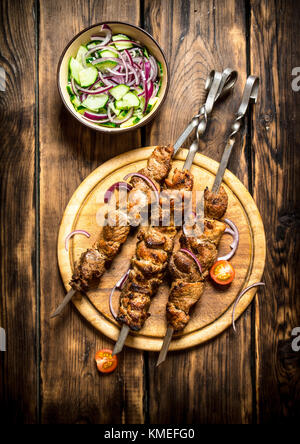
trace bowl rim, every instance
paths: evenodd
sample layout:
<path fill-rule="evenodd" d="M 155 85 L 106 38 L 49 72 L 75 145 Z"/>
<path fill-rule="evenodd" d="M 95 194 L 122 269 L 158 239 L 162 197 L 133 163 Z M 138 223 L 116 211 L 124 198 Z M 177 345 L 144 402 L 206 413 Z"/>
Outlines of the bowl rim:
<path fill-rule="evenodd" d="M 158 42 L 154 38 L 151 34 L 142 28 L 136 25 L 125 22 L 119 21 L 103 21 L 85 28 L 74 36 L 68 43 L 65 47 L 63 51 L 60 56 L 57 68 L 57 87 L 62 101 L 65 107 L 72 116 L 83 125 L 88 127 L 91 129 L 107 134 L 122 134 L 126 132 L 132 131 L 145 125 L 151 121 L 156 115 L 159 111 L 165 100 L 167 96 L 169 88 L 169 68 L 167 60 L 163 50 Z M 164 94 L 161 98 L 161 100 L 157 107 L 156 107 L 151 115 L 151 111 L 144 121 L 139 122 L 131 127 L 127 128 L 108 128 L 97 126 L 98 127 L 93 126 L 90 122 L 83 122 L 77 115 L 77 113 L 73 113 L 69 106 L 66 102 L 62 93 L 62 88 L 60 82 L 60 71 L 63 60 L 68 49 L 77 38 L 84 33 L 89 30 L 95 27 L 102 26 L 100 25 L 107 24 L 108 26 L 111 24 L 119 24 L 131 27 L 137 29 L 148 36 L 158 48 L 162 56 L 166 66 L 167 75 L 166 82 L 166 86 Z"/>

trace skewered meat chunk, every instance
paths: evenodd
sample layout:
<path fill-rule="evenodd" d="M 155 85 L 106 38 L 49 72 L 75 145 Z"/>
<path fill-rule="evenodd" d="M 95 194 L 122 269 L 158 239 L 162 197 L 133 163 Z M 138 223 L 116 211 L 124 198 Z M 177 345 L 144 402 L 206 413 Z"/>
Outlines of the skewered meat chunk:
<path fill-rule="evenodd" d="M 75 267 L 73 275 L 70 284 L 75 290 L 86 292 L 90 288 L 97 286 L 105 270 L 106 265 L 110 263 L 118 253 L 123 243 L 127 240 L 130 230 L 130 222 L 126 214 L 120 207 L 111 211 L 107 216 L 114 221 L 113 225 L 109 224 L 105 225 L 102 230 L 97 243 L 90 249 L 83 253 Z M 147 166 L 139 172 L 149 178 L 159 189 L 159 185 L 167 176 L 171 168 L 172 157 L 174 150 L 172 146 L 163 146 L 155 148 L 147 162 Z M 146 182 L 146 181 L 138 177 L 132 177 L 131 181 L 132 189 L 128 194 L 127 209 L 130 210 L 134 204 L 143 199 L 140 208 L 144 205 L 149 204 L 152 196 L 152 190 Z"/>
<path fill-rule="evenodd" d="M 75 269 L 74 273 L 72 277 L 72 286 L 75 290 L 80 291 L 86 291 L 90 288 L 97 287 L 101 278 L 105 263 L 105 255 L 97 249 L 87 249 L 81 256 L 78 264 Z"/>
<path fill-rule="evenodd" d="M 129 274 L 128 279 L 121 293 L 118 320 L 123 323 L 127 324 L 131 329 L 137 331 L 141 329 L 149 315 L 148 311 L 151 303 L 151 299 L 155 294 L 159 286 L 162 282 L 166 273 L 168 261 L 173 249 L 174 239 L 177 233 L 176 227 L 171 223 L 169 227 L 159 226 L 154 226 L 142 227 L 139 232 L 136 253 L 131 262 L 131 270 Z M 175 181 L 179 180 L 181 184 L 181 188 L 191 192 L 193 184 L 192 175 L 187 171 L 180 172 L 176 171 L 173 176 Z M 163 218 L 163 214 L 161 214 L 161 221 Z"/>
<path fill-rule="evenodd" d="M 226 211 L 228 203 L 228 197 L 226 192 L 223 186 L 221 186 L 218 192 L 215 193 L 206 188 L 204 192 L 205 204 L 205 216 L 209 218 L 217 219 L 221 219 L 224 215 Z"/>
<path fill-rule="evenodd" d="M 198 267 L 192 258 L 182 251 L 174 252 L 170 260 L 169 269 L 173 281 L 166 310 L 168 323 L 172 326 L 175 331 L 180 331 L 186 326 L 190 318 L 189 314 L 191 309 L 200 298 L 204 290 L 204 280 L 207 276 L 211 267 L 216 261 L 218 254 L 217 248 L 221 238 L 226 228 L 226 224 L 213 218 L 217 215 L 224 215 L 227 208 L 227 196 L 225 190 L 221 187 L 219 193 L 212 193 L 206 190 L 204 196 L 204 204 L 206 214 L 213 219 L 204 219 L 204 232 L 197 226 L 192 233 L 182 234 L 180 240 L 181 247 L 190 251 L 196 256 L 201 265 L 202 273 L 198 270 Z"/>
<path fill-rule="evenodd" d="M 203 292 L 204 288 L 204 284 L 202 281 L 194 282 L 186 282 L 182 280 L 177 280 L 172 284 L 171 291 L 172 297 L 167 306 L 167 317 L 169 324 L 171 324 L 175 331 L 178 331 L 183 329 L 189 321 L 190 317 L 189 313 L 191 308 L 200 298 Z"/>

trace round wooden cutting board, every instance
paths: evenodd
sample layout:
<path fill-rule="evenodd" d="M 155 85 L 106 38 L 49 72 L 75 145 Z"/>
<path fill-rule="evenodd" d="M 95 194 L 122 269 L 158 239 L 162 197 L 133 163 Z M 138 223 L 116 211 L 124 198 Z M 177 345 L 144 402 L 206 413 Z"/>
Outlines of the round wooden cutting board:
<path fill-rule="evenodd" d="M 259 212 L 252 198 L 244 186 L 233 174 L 226 170 L 224 183 L 229 199 L 226 217 L 230 219 L 237 225 L 240 235 L 239 247 L 231 262 L 237 274 L 230 287 L 225 290 L 216 289 L 208 280 L 204 294 L 193 310 L 190 322 L 182 333 L 174 337 L 169 350 L 176 350 L 194 346 L 214 337 L 231 325 L 233 303 L 242 289 L 260 280 L 264 269 L 266 250 L 264 229 Z M 148 147 L 131 151 L 110 160 L 99 167 L 85 179 L 75 192 L 66 208 L 60 227 L 58 242 L 58 260 L 61 274 L 66 290 L 70 289 L 69 283 L 74 265 L 82 253 L 96 241 L 101 229 L 100 222 L 106 210 L 106 206 L 103 201 L 103 195 L 110 185 L 122 179 L 128 172 L 135 172 L 144 167 L 154 147 Z M 117 257 L 102 278 L 99 288 L 84 295 L 76 294 L 73 298 L 73 302 L 82 315 L 97 329 L 112 340 L 117 341 L 120 327 L 111 315 L 109 308 L 109 295 L 115 284 L 127 270 L 132 256 L 135 250 L 136 234 L 132 234 Z M 129 334 L 125 345 L 144 350 L 159 351 L 167 327 L 165 313 L 165 309 L 168 298 L 168 282 L 166 281 L 153 299 L 150 310 L 151 315 L 140 332 Z M 194 190 L 203 190 L 206 186 L 211 187 L 218 167 L 218 163 L 198 153 L 191 168 L 195 179 Z M 256 287 L 245 294 L 237 306 L 236 317 L 240 316 L 251 302 L 256 292 Z M 65 238 L 72 230 L 84 229 L 91 234 L 90 238 L 80 235 L 74 236 L 69 243 L 69 252 L 65 248 Z M 224 235 L 219 248 L 220 256 L 229 251 L 232 238 L 228 235 Z M 182 149 L 173 161 L 173 167 L 182 168 L 188 150 Z M 117 312 L 119 293 L 115 291 L 113 304 Z"/>

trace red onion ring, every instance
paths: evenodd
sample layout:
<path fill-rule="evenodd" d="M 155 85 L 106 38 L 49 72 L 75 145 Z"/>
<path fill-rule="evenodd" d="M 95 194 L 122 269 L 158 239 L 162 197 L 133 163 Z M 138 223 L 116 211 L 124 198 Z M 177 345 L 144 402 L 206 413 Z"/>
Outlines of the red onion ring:
<path fill-rule="evenodd" d="M 128 173 L 124 178 L 124 180 L 128 180 L 131 177 L 138 177 L 144 180 L 153 191 L 154 191 L 157 202 L 158 204 L 159 202 L 159 195 L 158 190 L 156 186 L 153 181 L 146 176 L 142 174 L 138 173 Z"/>
<path fill-rule="evenodd" d="M 101 118 L 101 120 L 97 119 L 93 119 L 87 118 L 87 117 L 83 115 L 82 117 L 86 120 L 92 123 L 97 123 L 99 120 L 99 123 L 105 123 L 109 122 L 109 119 L 102 120 Z"/>
<path fill-rule="evenodd" d="M 189 255 L 194 260 L 197 265 L 201 275 L 202 277 L 202 268 L 200 263 L 198 259 L 194 253 L 187 249 L 180 249 L 179 251 L 183 252 Z"/>
<path fill-rule="evenodd" d="M 228 219 L 224 219 L 224 221 L 232 228 L 230 229 L 226 228 L 225 233 L 229 234 L 233 237 L 233 241 L 230 246 L 231 250 L 228 254 L 221 257 L 218 257 L 217 261 L 222 260 L 230 260 L 234 255 L 235 254 L 238 247 L 239 241 L 239 232 L 237 227 L 232 221 Z"/>
<path fill-rule="evenodd" d="M 109 85 L 111 86 L 102 87 L 98 89 L 94 90 L 85 89 L 80 87 L 76 87 L 81 91 L 84 92 L 89 95 L 95 95 L 100 94 L 109 90 L 113 88 L 113 85 Z"/>
<path fill-rule="evenodd" d="M 100 31 L 105 33 L 105 37 L 101 44 L 95 46 L 88 51 L 84 54 L 83 53 L 82 58 L 83 66 L 86 67 L 86 59 L 88 56 L 89 55 L 98 50 L 101 49 L 109 43 L 111 39 L 112 35 L 112 31 L 110 27 L 108 25 L 104 24 L 102 26 Z"/>
<path fill-rule="evenodd" d="M 90 235 L 87 231 L 83 230 L 74 230 L 66 236 L 65 241 L 65 248 L 67 252 L 68 250 L 68 246 L 70 238 L 77 234 L 81 234 L 84 235 L 89 238 L 90 236 Z"/>
<path fill-rule="evenodd" d="M 106 114 L 99 114 L 88 112 L 90 111 L 85 111 L 83 115 L 85 117 L 89 119 L 97 121 L 105 119 L 107 119 L 108 115 Z"/>
<path fill-rule="evenodd" d="M 265 283 L 261 282 L 258 282 L 251 285 L 245 289 L 240 293 L 235 301 L 233 308 L 232 315 L 232 326 L 234 331 L 236 332 L 235 319 L 235 313 L 236 307 L 238 303 L 244 294 L 251 289 L 257 286 L 265 286 Z"/>
<path fill-rule="evenodd" d="M 110 311 L 115 320 L 117 320 L 117 315 L 114 309 L 113 310 L 112 299 L 113 295 L 116 289 L 122 291 L 123 288 L 125 283 L 127 280 L 129 275 L 130 269 L 121 277 L 121 278 L 116 284 L 113 288 L 110 294 L 109 299 L 109 305 Z"/>
<path fill-rule="evenodd" d="M 128 192 L 129 191 L 133 188 L 132 185 L 126 182 L 119 181 L 119 182 L 114 183 L 105 193 L 104 198 L 104 202 L 107 203 L 108 203 L 115 189 L 126 188 Z"/>

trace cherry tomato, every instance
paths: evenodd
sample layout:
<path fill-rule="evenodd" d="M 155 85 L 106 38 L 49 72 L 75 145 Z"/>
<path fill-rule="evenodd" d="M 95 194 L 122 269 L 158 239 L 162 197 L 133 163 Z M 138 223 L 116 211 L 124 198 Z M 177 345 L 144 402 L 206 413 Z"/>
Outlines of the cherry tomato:
<path fill-rule="evenodd" d="M 235 276 L 235 271 L 231 264 L 228 261 L 224 260 L 220 260 L 215 263 L 210 270 L 210 275 L 213 280 L 218 284 L 222 285 L 226 285 L 230 284 L 233 280 Z"/>
<path fill-rule="evenodd" d="M 112 372 L 116 369 L 118 361 L 116 355 L 112 356 L 112 350 L 108 349 L 102 349 L 96 353 L 95 358 L 98 370 L 103 373 L 108 373 Z"/>

